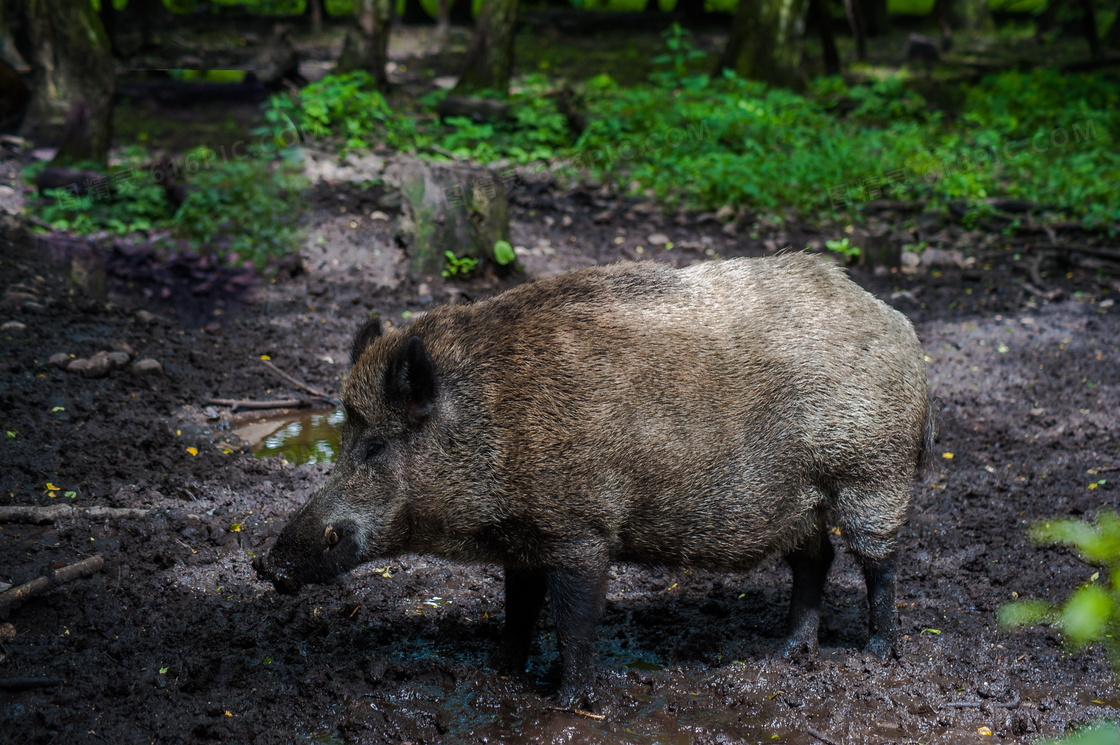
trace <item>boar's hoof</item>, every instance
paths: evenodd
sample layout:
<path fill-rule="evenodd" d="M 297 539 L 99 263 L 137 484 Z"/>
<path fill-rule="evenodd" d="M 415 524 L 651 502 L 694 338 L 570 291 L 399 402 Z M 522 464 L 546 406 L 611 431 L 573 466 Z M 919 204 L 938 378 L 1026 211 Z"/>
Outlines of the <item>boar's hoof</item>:
<path fill-rule="evenodd" d="M 593 685 L 581 686 L 577 688 L 569 685 L 562 685 L 558 697 L 558 708 L 578 712 L 599 713 L 602 703 L 596 689 Z"/>
<path fill-rule="evenodd" d="M 339 534 L 335 531 L 333 526 L 329 525 L 325 528 L 322 540 L 325 549 L 329 549 L 338 544 L 340 540 Z"/>
<path fill-rule="evenodd" d="M 786 637 L 782 644 L 781 653 L 786 659 L 794 660 L 801 659 L 812 659 L 818 656 L 819 649 L 818 642 L 814 631 L 814 636 L 810 637 L 806 637 L 792 634 Z"/>
<path fill-rule="evenodd" d="M 869 639 L 865 648 L 865 651 L 879 658 L 885 658 L 889 657 L 898 658 L 898 653 L 897 646 L 892 638 L 879 634 L 874 634 Z"/>

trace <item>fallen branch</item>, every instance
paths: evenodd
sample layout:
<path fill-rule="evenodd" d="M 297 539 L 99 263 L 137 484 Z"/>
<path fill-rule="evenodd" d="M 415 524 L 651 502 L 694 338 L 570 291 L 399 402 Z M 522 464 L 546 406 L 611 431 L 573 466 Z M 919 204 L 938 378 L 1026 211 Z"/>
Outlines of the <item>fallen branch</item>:
<path fill-rule="evenodd" d="M 101 570 L 105 564 L 102 555 L 96 555 L 92 557 L 52 572 L 47 576 L 41 577 L 0 594 L 0 612 L 4 612 L 12 607 L 53 588 L 77 579 L 91 575 Z"/>
<path fill-rule="evenodd" d="M 591 713 L 580 709 L 556 707 L 550 707 L 552 710 L 561 712 L 574 714 L 582 716 L 586 718 L 592 719 L 600 721 L 604 720 L 606 716 Z"/>
<path fill-rule="evenodd" d="M 1021 699 L 1020 693 L 1016 690 L 1013 691 L 1011 700 L 1007 702 L 988 702 L 977 700 L 955 701 L 947 702 L 946 705 L 953 708 L 981 708 L 987 704 L 994 708 L 1000 708 L 1011 709 L 1016 708 L 1020 705 Z"/>
<path fill-rule="evenodd" d="M 64 504 L 45 506 L 0 506 L 0 523 L 7 522 L 27 523 L 40 525 L 52 523 L 59 519 L 82 516 L 94 519 L 103 518 L 114 518 L 135 519 L 147 516 L 152 510 L 148 508 L 76 507 Z"/>
<path fill-rule="evenodd" d="M 827 745 L 840 745 L 837 741 L 811 728 L 806 728 L 806 732 Z"/>
<path fill-rule="evenodd" d="M 307 384 L 301 381 L 280 369 L 270 361 L 266 360 L 260 360 L 260 362 L 285 380 L 298 388 L 307 392 L 317 397 L 330 402 L 334 405 L 338 405 L 337 401 L 322 391 Z"/>
<path fill-rule="evenodd" d="M 205 404 L 230 407 L 234 412 L 240 409 L 247 410 L 263 410 L 289 408 L 309 408 L 311 403 L 304 399 L 284 399 L 269 401 L 260 401 L 210 398 Z"/>
<path fill-rule="evenodd" d="M 50 687 L 61 685 L 61 681 L 54 679 L 20 678 L 8 678 L 6 679 L 0 679 L 0 690 L 15 691 L 28 690 L 37 688 Z"/>

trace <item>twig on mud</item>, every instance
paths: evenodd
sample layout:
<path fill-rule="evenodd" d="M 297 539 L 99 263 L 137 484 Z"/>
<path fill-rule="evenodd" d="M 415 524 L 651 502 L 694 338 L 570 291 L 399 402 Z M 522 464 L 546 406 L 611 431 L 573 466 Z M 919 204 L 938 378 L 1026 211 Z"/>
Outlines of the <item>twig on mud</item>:
<path fill-rule="evenodd" d="M 206 401 L 206 405 L 228 406 L 234 411 L 239 409 L 250 410 L 263 410 L 289 408 L 306 408 L 311 405 L 306 399 L 283 399 L 268 401 L 225 399 L 211 398 Z"/>
<path fill-rule="evenodd" d="M 1048 291 L 1043 290 L 1036 286 L 1028 282 L 1024 281 L 1021 285 L 1022 288 L 1035 295 L 1042 297 L 1048 301 L 1052 301 L 1061 297 L 1064 293 L 1062 289 L 1060 288 Z"/>
<path fill-rule="evenodd" d="M 996 708 L 1014 709 L 1018 707 L 1021 701 L 1021 697 L 1018 691 L 1013 691 L 1011 700 L 1007 702 L 989 702 L 977 700 L 957 701 L 947 702 L 946 706 L 954 708 L 981 708 L 986 705 Z"/>
<path fill-rule="evenodd" d="M 813 737 L 829 745 L 839 745 L 838 741 L 835 740 L 811 728 L 806 728 L 806 732 Z"/>
<path fill-rule="evenodd" d="M 41 577 L 0 594 L 0 612 L 4 612 L 12 606 L 20 604 L 31 598 L 48 590 L 76 579 L 91 575 L 102 569 L 104 562 L 102 555 L 96 555 L 92 557 L 52 572 L 47 576 Z"/>
<path fill-rule="evenodd" d="M 0 690 L 13 691 L 17 691 L 48 687 L 52 687 L 60 685 L 61 681 L 54 679 L 22 678 L 14 678 L 0 679 Z"/>
<path fill-rule="evenodd" d="M 329 402 L 333 405 L 338 405 L 337 401 L 322 391 L 307 384 L 290 375 L 279 368 L 269 360 L 258 360 L 264 365 L 281 377 L 296 387 L 309 393 L 316 397 L 321 398 Z"/>
<path fill-rule="evenodd" d="M 148 508 L 129 508 L 93 507 L 78 508 L 63 504 L 44 506 L 0 506 L 0 523 L 9 522 L 29 523 L 41 525 L 51 523 L 58 519 L 81 516 L 91 518 L 122 518 L 129 519 L 146 517 L 152 510 Z"/>
<path fill-rule="evenodd" d="M 574 714 L 600 721 L 604 720 L 606 716 L 591 713 L 580 709 L 557 707 L 550 707 L 552 710 L 561 712 Z"/>

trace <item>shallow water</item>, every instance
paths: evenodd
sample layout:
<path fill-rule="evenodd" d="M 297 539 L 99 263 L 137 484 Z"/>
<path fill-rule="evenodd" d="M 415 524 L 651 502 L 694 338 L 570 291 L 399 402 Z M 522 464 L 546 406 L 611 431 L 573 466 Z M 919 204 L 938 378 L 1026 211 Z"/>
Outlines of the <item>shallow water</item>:
<path fill-rule="evenodd" d="M 344 411 L 340 410 L 327 410 L 303 411 L 283 416 L 256 419 L 236 427 L 234 431 L 237 436 L 249 444 L 254 455 L 259 458 L 280 457 L 285 461 L 297 464 L 312 463 L 332 463 L 336 456 L 341 435 L 340 427 L 345 418 Z"/>

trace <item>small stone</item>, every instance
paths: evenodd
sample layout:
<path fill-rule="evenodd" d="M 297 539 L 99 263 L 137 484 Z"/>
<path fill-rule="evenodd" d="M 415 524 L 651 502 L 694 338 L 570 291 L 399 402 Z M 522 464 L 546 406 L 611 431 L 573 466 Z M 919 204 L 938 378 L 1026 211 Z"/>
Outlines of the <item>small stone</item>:
<path fill-rule="evenodd" d="M 43 314 L 46 310 L 46 306 L 36 301 L 26 301 L 21 305 L 21 309 L 27 312 L 35 314 Z"/>
<path fill-rule="evenodd" d="M 113 360 L 107 352 L 102 351 L 97 353 L 89 359 L 81 374 L 88 378 L 101 378 L 106 376 L 114 369 L 115 365 Z"/>
<path fill-rule="evenodd" d="M 146 358 L 136 362 L 132 368 L 132 373 L 139 376 L 158 375 L 162 375 L 162 366 L 156 359 Z"/>
<path fill-rule="evenodd" d="M 127 366 L 130 360 L 130 356 L 126 353 L 119 351 L 108 352 L 108 357 L 113 361 L 114 369 L 118 369 Z"/>
<path fill-rule="evenodd" d="M 377 221 L 387 221 L 391 218 L 384 211 L 376 210 L 370 213 L 370 219 Z"/>
<path fill-rule="evenodd" d="M 85 369 L 89 366 L 89 360 L 84 358 L 78 358 L 69 362 L 66 368 L 67 372 L 77 374 L 83 374 Z"/>
<path fill-rule="evenodd" d="M 669 237 L 661 233 L 655 233 L 650 235 L 647 239 L 650 244 L 657 246 L 665 245 L 670 242 Z"/>
<path fill-rule="evenodd" d="M 33 302 L 38 300 L 38 295 L 26 292 L 14 291 L 10 289 L 4 294 L 3 303 L 7 307 L 18 307 L 29 301 Z"/>
<path fill-rule="evenodd" d="M 10 336 L 14 338 L 21 338 L 26 336 L 27 330 L 26 325 L 17 321 L 8 321 L 0 325 L 0 335 L 6 336 Z"/>
<path fill-rule="evenodd" d="M 16 629 L 12 623 L 2 623 L 0 626 L 0 642 L 8 642 L 15 638 L 16 634 L 17 634 Z"/>
<path fill-rule="evenodd" d="M 941 267 L 953 267 L 960 268 L 964 266 L 965 260 L 962 252 L 957 249 L 942 249 L 931 247 L 924 250 L 921 254 L 921 265 L 932 268 Z"/>
<path fill-rule="evenodd" d="M 52 355 L 47 361 L 47 365 L 61 369 L 66 369 L 69 364 L 70 364 L 71 360 L 70 356 L 64 352 L 60 352 Z"/>
<path fill-rule="evenodd" d="M 136 323 L 145 326 L 150 326 L 158 320 L 158 316 L 146 310 L 139 310 L 134 315 L 134 319 Z"/>
<path fill-rule="evenodd" d="M 137 355 L 134 349 L 127 343 L 121 340 L 110 340 L 109 346 L 112 351 L 118 352 L 122 352 L 130 358 L 135 358 Z"/>

